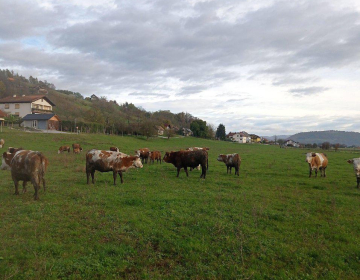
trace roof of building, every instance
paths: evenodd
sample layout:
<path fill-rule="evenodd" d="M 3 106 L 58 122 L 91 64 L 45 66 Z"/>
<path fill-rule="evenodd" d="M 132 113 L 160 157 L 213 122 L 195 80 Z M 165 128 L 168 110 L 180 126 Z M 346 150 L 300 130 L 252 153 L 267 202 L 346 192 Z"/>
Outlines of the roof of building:
<path fill-rule="evenodd" d="M 57 106 L 45 95 L 28 95 L 26 96 L 10 96 L 0 99 L 0 103 L 30 103 L 43 98 L 44 99 L 50 104 L 53 106 Z"/>
<path fill-rule="evenodd" d="M 52 118 L 52 117 L 56 115 L 54 114 L 29 114 L 25 116 L 21 119 L 24 121 L 25 120 L 48 120 Z"/>

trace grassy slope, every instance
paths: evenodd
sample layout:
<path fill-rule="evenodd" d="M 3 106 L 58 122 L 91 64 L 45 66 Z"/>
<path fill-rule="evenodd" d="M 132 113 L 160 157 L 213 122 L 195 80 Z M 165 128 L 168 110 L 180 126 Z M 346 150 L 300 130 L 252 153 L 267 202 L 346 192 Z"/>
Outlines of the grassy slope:
<path fill-rule="evenodd" d="M 245 145 L 190 138 L 182 139 L 152 139 L 148 141 L 136 138 L 98 135 L 80 135 L 30 134 L 22 132 L 5 130 L 0 136 L 6 140 L 6 146 L 22 146 L 26 148 L 43 151 L 50 161 L 50 166 L 46 176 L 48 185 L 47 192 L 40 191 L 40 202 L 33 201 L 33 188 L 29 185 L 28 193 L 13 196 L 14 188 L 8 171 L 1 171 L 0 194 L 1 215 L 0 230 L 0 274 L 5 279 L 31 279 L 58 278 L 74 279 L 153 278 L 181 278 L 264 279 L 268 278 L 335 279 L 358 279 L 360 275 L 360 208 L 360 192 L 355 188 L 356 180 L 351 167 L 345 160 L 359 155 L 351 152 L 329 152 L 328 178 L 308 178 L 308 169 L 305 159 L 304 150 L 282 149 L 273 146 Z M 206 180 L 199 180 L 200 171 L 192 171 L 187 179 L 183 171 L 177 179 L 176 172 L 171 164 L 146 165 L 140 171 L 132 170 L 124 174 L 124 184 L 112 185 L 112 175 L 108 173 L 96 173 L 96 185 L 86 185 L 84 153 L 80 155 L 66 154 L 57 155 L 57 149 L 60 145 L 80 142 L 85 151 L 92 148 L 106 149 L 111 145 L 118 146 L 122 152 L 131 153 L 138 148 L 146 147 L 163 151 L 196 146 L 209 146 L 209 169 Z M 226 174 L 225 164 L 216 161 L 217 154 L 238 152 L 243 159 L 239 177 Z"/>

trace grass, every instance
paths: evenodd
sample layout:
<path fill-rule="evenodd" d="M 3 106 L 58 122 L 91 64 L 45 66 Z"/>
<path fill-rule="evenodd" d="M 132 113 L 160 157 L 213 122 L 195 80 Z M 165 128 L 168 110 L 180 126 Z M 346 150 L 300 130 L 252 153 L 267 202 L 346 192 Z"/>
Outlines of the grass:
<path fill-rule="evenodd" d="M 14 196 L 14 188 L 9 171 L 0 171 L 0 276 L 4 279 L 114 279 L 118 278 L 135 279 L 360 279 L 360 192 L 356 187 L 356 179 L 351 166 L 345 161 L 359 155 L 352 151 L 328 152 L 329 164 L 326 178 L 308 178 L 308 168 L 304 153 L 309 150 L 293 149 L 282 149 L 272 146 L 239 144 L 190 138 L 150 139 L 101 135 L 49 134 L 27 133 L 21 131 L 5 129 L 0 137 L 6 140 L 4 151 L 8 146 L 19 147 L 42 151 L 50 161 L 49 169 L 46 175 L 47 191 L 40 190 L 39 201 L 33 201 L 33 187 L 29 184 L 27 193 Z M 112 173 L 95 173 L 96 185 L 86 185 L 85 154 L 57 154 L 58 146 L 81 143 L 85 151 L 92 148 L 107 149 L 111 146 L 118 146 L 122 152 L 133 154 L 136 149 L 146 147 L 164 152 L 192 146 L 209 146 L 209 170 L 205 180 L 199 179 L 200 171 L 191 171 L 188 178 L 183 170 L 176 179 L 176 169 L 170 164 L 145 164 L 142 170 L 131 170 L 124 174 L 124 184 L 112 185 Z M 226 174 L 226 166 L 216 160 L 218 154 L 236 152 L 241 156 L 240 177 Z"/>

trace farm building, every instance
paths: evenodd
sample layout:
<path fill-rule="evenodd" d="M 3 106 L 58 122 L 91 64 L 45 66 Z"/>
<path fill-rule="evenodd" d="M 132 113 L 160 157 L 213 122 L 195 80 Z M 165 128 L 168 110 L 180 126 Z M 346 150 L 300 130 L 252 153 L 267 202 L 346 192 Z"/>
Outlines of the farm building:
<path fill-rule="evenodd" d="M 22 126 L 27 127 L 38 129 L 47 130 L 59 130 L 60 126 L 60 120 L 58 116 L 54 114 L 27 114 L 22 120 Z"/>

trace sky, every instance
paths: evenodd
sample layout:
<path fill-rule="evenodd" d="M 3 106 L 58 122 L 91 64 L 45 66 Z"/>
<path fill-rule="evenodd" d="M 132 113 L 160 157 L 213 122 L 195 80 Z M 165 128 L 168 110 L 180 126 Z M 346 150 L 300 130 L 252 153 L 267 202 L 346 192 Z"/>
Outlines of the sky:
<path fill-rule="evenodd" d="M 247 1 L 237 0 L 75 0 L 0 0 L 0 68 L 13 70 L 26 77 L 32 76 L 55 84 L 56 88 L 79 92 L 84 96 L 95 94 L 121 103 L 130 102 L 148 111 L 169 110 L 174 113 L 187 112 L 217 127 L 221 123 L 225 125 L 226 132 L 245 131 L 261 135 L 289 135 L 304 131 L 327 130 L 360 131 L 360 0 L 305 0 L 301 1 L 251 0 Z"/>

